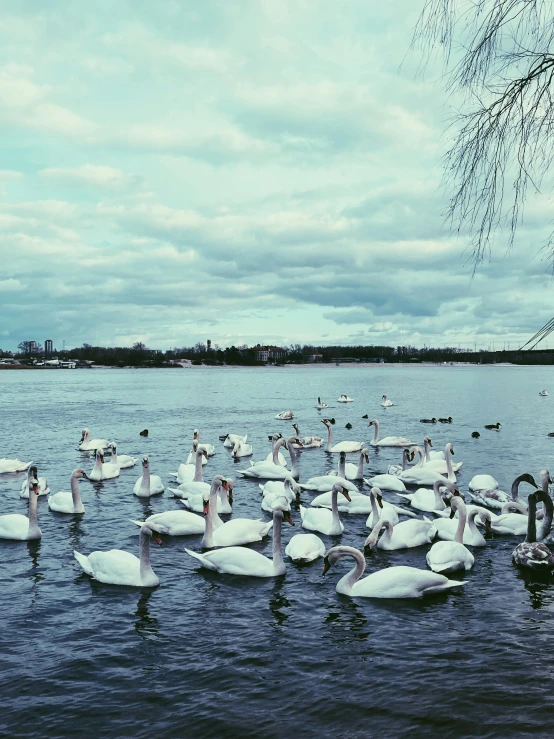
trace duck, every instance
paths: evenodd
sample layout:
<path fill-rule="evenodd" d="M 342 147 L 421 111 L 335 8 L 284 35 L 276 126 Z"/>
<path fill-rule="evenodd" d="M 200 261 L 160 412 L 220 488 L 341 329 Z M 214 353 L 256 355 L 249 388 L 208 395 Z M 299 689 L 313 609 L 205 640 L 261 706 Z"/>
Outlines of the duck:
<path fill-rule="evenodd" d="M 366 521 L 366 527 L 373 528 L 377 523 L 381 517 L 385 518 L 391 522 L 394 527 L 399 522 L 399 515 L 403 515 L 414 518 L 417 517 L 415 513 L 385 501 L 383 502 L 381 489 L 375 485 L 370 491 L 371 508 L 371 512 Z"/>
<path fill-rule="evenodd" d="M 274 416 L 275 419 L 280 420 L 292 420 L 294 416 L 293 412 L 291 410 L 287 410 L 279 413 Z"/>
<path fill-rule="evenodd" d="M 150 470 L 149 456 L 144 456 L 142 461 L 143 475 L 137 479 L 133 488 L 133 494 L 138 497 L 146 498 L 164 493 L 164 486 L 160 477 L 156 475 L 151 475 Z"/>
<path fill-rule="evenodd" d="M 48 502 L 49 509 L 57 513 L 70 514 L 84 514 L 85 510 L 80 496 L 79 485 L 79 479 L 83 478 L 88 479 L 86 472 L 80 468 L 73 471 L 71 477 L 71 492 L 59 492 L 49 497 Z"/>
<path fill-rule="evenodd" d="M 79 450 L 84 451 L 95 451 L 98 449 L 102 450 L 109 447 L 109 442 L 105 439 L 90 439 L 90 432 L 88 428 L 84 428 L 82 431 L 82 434 L 79 447 Z"/>
<path fill-rule="evenodd" d="M 443 423 L 452 423 L 453 419 L 450 416 L 446 418 L 438 418 L 438 422 Z"/>
<path fill-rule="evenodd" d="M 50 492 L 46 478 L 38 475 L 38 469 L 36 465 L 31 465 L 27 472 L 27 478 L 22 483 L 20 491 L 20 498 L 29 498 L 29 492 L 31 488 L 31 481 L 35 479 L 38 480 L 39 496 L 44 496 L 49 494 Z"/>
<path fill-rule="evenodd" d="M 440 541 L 434 544 L 428 552 L 426 556 L 427 563 L 431 570 L 440 573 L 451 573 L 463 570 L 470 570 L 474 564 L 474 556 L 466 547 L 463 543 L 463 536 L 467 519 L 467 515 L 464 501 L 459 495 L 455 495 L 451 499 L 450 503 L 452 508 L 451 517 L 458 511 L 458 525 L 455 536 L 453 541 Z"/>
<path fill-rule="evenodd" d="M 301 441 L 301 445 L 299 448 L 305 449 L 314 448 L 318 448 L 322 446 L 323 440 L 321 437 L 314 436 L 302 437 L 300 431 L 299 427 L 297 423 L 293 423 L 292 425 L 295 431 L 296 435 Z"/>
<path fill-rule="evenodd" d="M 283 480 L 289 476 L 297 480 L 299 476 L 297 453 L 293 444 L 301 444 L 301 440 L 296 437 L 290 437 L 288 440 L 280 439 L 275 444 L 277 451 L 281 445 L 288 449 L 291 459 L 291 469 L 290 471 L 281 465 L 266 461 L 256 464 L 245 470 L 240 470 L 238 474 L 245 477 L 273 480 Z"/>
<path fill-rule="evenodd" d="M 484 426 L 485 429 L 492 430 L 498 430 L 501 428 L 501 424 L 502 423 L 498 422 L 495 424 L 489 424 Z"/>
<path fill-rule="evenodd" d="M 380 428 L 379 422 L 377 419 L 369 420 L 368 427 L 373 426 L 375 431 L 373 440 L 369 444 L 373 446 L 386 447 L 397 447 L 414 446 L 414 443 L 405 437 L 393 436 L 389 436 L 382 439 L 379 438 Z"/>
<path fill-rule="evenodd" d="M 551 497 L 542 490 L 538 490 L 528 495 L 529 514 L 527 520 L 527 533 L 525 541 L 519 544 L 512 553 L 511 558 L 513 563 L 518 566 L 541 571 L 550 571 L 554 569 L 554 556 L 546 544 L 537 540 L 536 523 L 536 512 L 537 502 L 542 502 L 545 508 L 545 517 L 551 524 L 552 520 L 553 506 Z"/>
<path fill-rule="evenodd" d="M 306 509 L 300 505 L 300 511 L 303 528 L 329 535 L 338 535 L 342 534 L 344 530 L 344 526 L 340 520 L 337 500 L 339 492 L 349 501 L 351 500 L 347 488 L 340 482 L 336 482 L 332 489 L 332 510 L 316 508 L 312 508 Z"/>
<path fill-rule="evenodd" d="M 351 430 L 353 428 L 352 424 L 348 422 L 349 423 L 345 424 L 345 428 L 348 430 Z"/>
<path fill-rule="evenodd" d="M 448 591 L 462 586 L 466 582 L 450 580 L 442 575 L 408 566 L 398 566 L 388 567 L 377 571 L 360 580 L 366 568 L 366 562 L 362 553 L 354 547 L 346 546 L 337 546 L 330 549 L 325 556 L 324 563 L 323 576 L 327 573 L 332 565 L 344 556 L 352 557 L 356 563 L 353 569 L 339 580 L 336 586 L 337 593 L 352 597 L 384 598 L 391 599 L 421 598 L 425 595 Z"/>
<path fill-rule="evenodd" d="M 320 537 L 315 534 L 308 533 L 294 535 L 289 541 L 284 552 L 292 561 L 302 563 L 308 563 L 314 561 L 325 554 L 325 546 Z"/>
<path fill-rule="evenodd" d="M 100 481 L 108 479 L 112 479 L 119 476 L 120 472 L 120 468 L 112 462 L 108 463 L 104 463 L 104 455 L 101 449 L 97 449 L 95 456 L 95 464 L 91 472 L 89 473 L 88 478 L 92 481 Z"/>
<path fill-rule="evenodd" d="M 480 438 L 480 433 L 478 431 L 474 431 L 471 433 L 471 437 L 474 438 Z"/>
<path fill-rule="evenodd" d="M 382 394 L 382 399 L 381 406 L 385 408 L 390 407 L 394 405 L 393 402 L 388 399 L 386 394 Z"/>
<path fill-rule="evenodd" d="M 259 485 L 263 495 L 261 503 L 261 508 L 267 512 L 271 512 L 277 499 L 284 497 L 290 503 L 294 502 L 299 504 L 300 500 L 300 486 L 294 481 L 292 477 L 288 477 L 283 481 L 268 481 L 263 485 Z"/>
<path fill-rule="evenodd" d="M 148 437 L 149 432 L 148 429 L 143 429 L 143 430 L 139 432 L 139 435 L 143 437 Z"/>
<path fill-rule="evenodd" d="M 5 474 L 16 473 L 25 471 L 32 465 L 32 461 L 27 463 L 14 458 L 10 459 L 6 458 L 2 458 L 0 461 L 0 474 Z"/>
<path fill-rule="evenodd" d="M 322 401 L 320 397 L 318 397 L 317 402 L 316 408 L 320 410 L 328 408 L 328 404 Z"/>
<path fill-rule="evenodd" d="M 467 514 L 467 523 L 463 532 L 463 539 L 462 543 L 467 546 L 480 547 L 486 546 L 486 541 L 484 537 L 478 529 L 475 523 L 475 518 L 478 516 L 489 534 L 493 532 L 490 512 L 486 510 L 475 507 Z M 434 522 L 437 532 L 438 538 L 447 541 L 454 541 L 457 532 L 458 524 L 458 520 L 447 518 L 438 518 Z"/>
<path fill-rule="evenodd" d="M 253 448 L 250 444 L 243 442 L 236 442 L 233 448 L 232 453 L 232 457 L 235 459 L 252 456 L 253 452 Z"/>
<path fill-rule="evenodd" d="M 352 398 L 345 394 L 341 394 L 341 396 L 337 399 L 337 403 L 338 402 L 344 403 L 353 402 L 353 398 Z"/>
<path fill-rule="evenodd" d="M 420 488 L 414 493 L 398 494 L 399 496 L 409 500 L 412 507 L 423 512 L 435 512 L 444 511 L 447 507 L 441 495 L 441 489 L 445 488 L 450 494 L 454 495 L 457 489 L 454 484 L 443 478 L 434 482 L 432 490 L 425 488 Z"/>
<path fill-rule="evenodd" d="M 211 570 L 226 574 L 268 578 L 284 575 L 287 570 L 282 556 L 281 539 L 282 520 L 284 520 L 290 525 L 295 526 L 290 514 L 290 507 L 285 498 L 281 498 L 276 501 L 273 511 L 273 521 L 268 525 L 273 527 L 273 535 L 272 560 L 256 551 L 242 546 L 231 546 L 205 553 L 197 553 L 185 548 L 185 552 L 200 562 L 201 566 Z"/>
<path fill-rule="evenodd" d="M 420 421 L 420 423 L 436 423 L 437 421 L 438 420 L 434 417 L 430 418 L 432 419 L 421 418 Z"/>
<path fill-rule="evenodd" d="M 116 442 L 114 441 L 111 445 L 112 452 L 111 461 L 121 469 L 126 469 L 135 466 L 137 459 L 128 455 L 119 455 L 118 457 Z"/>
<path fill-rule="evenodd" d="M 155 523 L 148 524 L 138 521 L 132 521 L 140 527 L 139 542 L 140 558 L 124 550 L 113 549 L 108 551 L 94 551 L 86 556 L 74 550 L 73 555 L 85 573 L 94 579 L 105 584 L 138 587 L 157 587 L 160 581 L 150 565 L 150 540 L 154 539 L 157 544 L 163 545 Z"/>
<path fill-rule="evenodd" d="M 431 543 L 437 532 L 434 522 L 424 517 L 423 520 L 415 519 L 401 522 L 394 525 L 387 518 L 381 517 L 370 534 L 366 539 L 363 550 L 368 553 L 376 546 L 381 549 L 390 551 L 416 547 Z M 383 528 L 387 529 L 379 540 L 379 535 Z"/>
<path fill-rule="evenodd" d="M 537 486 L 533 476 L 527 473 L 523 473 L 514 479 L 511 488 L 511 496 L 498 488 L 498 483 L 492 476 L 485 474 L 474 476 L 468 485 L 469 489 L 469 495 L 474 502 L 478 505 L 497 510 L 500 510 L 507 502 L 517 501 L 518 497 L 519 486 L 522 482 L 526 482 L 536 488 Z"/>
<path fill-rule="evenodd" d="M 149 516 L 142 524 L 150 527 L 154 527 L 159 534 L 170 536 L 184 536 L 204 534 L 206 525 L 205 518 L 190 511 L 180 510 L 170 510 Z"/>
<path fill-rule="evenodd" d="M 0 539 L 22 541 L 37 540 L 41 538 L 42 533 L 38 525 L 37 506 L 39 491 L 38 480 L 34 476 L 30 482 L 30 491 L 28 507 L 28 516 L 20 514 L 6 514 L 0 515 Z"/>
<path fill-rule="evenodd" d="M 333 445 L 333 435 L 332 426 L 335 422 L 334 418 L 332 419 L 322 419 L 322 422 L 326 427 L 328 431 L 328 438 L 325 451 L 332 453 L 341 453 L 339 452 L 351 453 L 360 452 L 363 446 L 362 442 L 354 441 L 343 441 Z"/>
<path fill-rule="evenodd" d="M 207 515 L 206 528 L 201 545 L 202 549 L 211 549 L 215 547 L 229 547 L 242 545 L 260 541 L 267 535 L 273 526 L 273 522 L 265 522 L 260 519 L 256 520 L 244 518 L 233 518 L 214 529 L 217 512 L 215 503 L 220 485 L 232 492 L 233 481 L 218 475 L 213 479 L 209 497 L 204 498 L 204 511 Z"/>
<path fill-rule="evenodd" d="M 357 465 L 350 463 L 346 463 L 346 458 L 344 453 L 340 454 L 338 469 L 330 472 L 330 474 L 350 480 L 363 480 L 363 468 L 364 462 L 369 463 L 369 452 L 367 448 L 363 448 L 360 452 L 360 456 Z"/>

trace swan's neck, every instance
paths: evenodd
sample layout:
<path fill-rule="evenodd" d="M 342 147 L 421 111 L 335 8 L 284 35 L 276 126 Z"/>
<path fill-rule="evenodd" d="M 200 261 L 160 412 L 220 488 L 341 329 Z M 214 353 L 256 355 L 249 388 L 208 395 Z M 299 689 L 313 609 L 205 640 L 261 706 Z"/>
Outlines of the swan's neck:
<path fill-rule="evenodd" d="M 150 472 L 149 465 L 143 467 L 143 477 L 141 486 L 141 490 L 149 495 L 150 493 Z"/>
<path fill-rule="evenodd" d="M 139 557 L 140 561 L 140 577 L 143 582 L 156 577 L 152 569 L 150 561 L 150 536 L 143 531 L 144 527 L 141 527 L 139 538 L 139 547 L 140 553 Z"/>
<path fill-rule="evenodd" d="M 407 450 L 404 450 L 403 455 L 402 467 L 402 471 L 404 471 L 408 469 L 408 454 Z"/>
<path fill-rule="evenodd" d="M 40 535 L 40 530 L 38 526 L 37 507 L 38 501 L 38 497 L 30 488 L 29 493 L 28 515 L 29 525 L 28 534 L 29 538 L 34 538 L 37 534 Z"/>
<path fill-rule="evenodd" d="M 332 512 L 332 522 L 331 533 L 332 535 L 341 533 L 341 523 L 339 515 L 338 506 L 338 491 L 333 489 L 332 494 L 332 504 L 331 508 Z"/>
<path fill-rule="evenodd" d="M 536 498 L 535 494 L 531 494 L 528 498 L 529 511 L 528 516 L 528 520 L 526 542 L 531 543 L 536 542 Z"/>
<path fill-rule="evenodd" d="M 445 452 L 447 471 L 447 477 L 448 481 L 454 483 L 456 482 L 456 478 L 453 470 L 451 456 L 452 452 L 450 447 L 448 446 Z"/>
<path fill-rule="evenodd" d="M 339 459 L 338 472 L 338 476 L 344 478 L 342 479 L 346 479 L 346 457 L 345 457 L 340 456 Z"/>
<path fill-rule="evenodd" d="M 419 454 L 419 459 L 417 463 L 413 467 L 413 469 L 418 468 L 422 468 L 424 465 L 424 456 L 422 451 L 420 447 L 417 447 L 412 451 L 417 452 L 418 456 Z"/>
<path fill-rule="evenodd" d="M 113 449 L 111 457 L 111 462 L 112 462 L 117 465 L 118 464 L 118 460 L 117 453 L 116 449 Z"/>
<path fill-rule="evenodd" d="M 102 471 L 102 467 L 103 463 L 100 457 L 96 455 L 95 460 L 95 469 L 100 472 Z"/>
<path fill-rule="evenodd" d="M 471 510 L 469 515 L 467 519 L 468 526 L 470 530 L 472 535 L 477 537 L 481 536 L 481 535 L 475 523 L 475 519 L 478 514 L 479 516 L 479 511 L 475 508 Z"/>
<path fill-rule="evenodd" d="M 379 429 L 379 421 L 375 420 L 373 424 L 374 426 L 374 437 L 371 443 L 374 444 L 378 443 L 380 430 Z"/>
<path fill-rule="evenodd" d="M 540 497 L 544 507 L 544 516 L 539 536 L 540 541 L 544 540 L 549 535 L 552 525 L 554 506 L 549 494 L 543 492 Z"/>
<path fill-rule="evenodd" d="M 467 519 L 467 513 L 464 505 L 458 508 L 458 514 L 459 518 L 458 525 L 455 537 L 455 541 L 463 545 L 463 536 L 466 523 Z"/>
<path fill-rule="evenodd" d="M 426 463 L 430 462 L 429 442 L 425 439 L 424 444 L 425 461 Z"/>
<path fill-rule="evenodd" d="M 274 571 L 277 573 L 284 571 L 285 567 L 282 555 L 281 543 L 281 539 L 283 515 L 280 510 L 275 510 L 273 514 L 273 545 L 272 550 Z"/>
<path fill-rule="evenodd" d="M 212 484 L 210 491 L 208 514 L 206 520 L 206 526 L 204 536 L 202 540 L 202 548 L 213 548 L 213 535 L 214 525 L 218 516 L 217 511 L 217 505 L 218 487 L 216 487 Z"/>
<path fill-rule="evenodd" d="M 370 496 L 372 511 L 372 522 L 374 526 L 376 525 L 379 519 L 379 514 L 376 501 L 375 496 L 373 492 L 370 492 Z"/>
<path fill-rule="evenodd" d="M 195 482 L 203 482 L 203 475 L 202 468 L 203 454 L 196 452 L 195 469 L 195 474 L 193 480 Z"/>
<path fill-rule="evenodd" d="M 328 433 L 328 438 L 326 450 L 328 452 L 330 452 L 333 444 L 333 432 L 331 424 L 330 423 L 327 427 Z"/>
<path fill-rule="evenodd" d="M 72 476 L 71 481 L 71 491 L 73 504 L 73 508 L 74 512 L 82 512 L 83 507 L 80 495 L 78 478 Z"/>
<path fill-rule="evenodd" d="M 440 483 L 435 483 L 433 487 L 434 491 L 435 500 L 434 507 L 435 510 L 442 510 L 446 507 L 443 499 L 440 492 Z"/>
<path fill-rule="evenodd" d="M 513 482 L 511 486 L 511 495 L 514 502 L 518 502 L 519 489 L 520 479 L 518 476 Z"/>
<path fill-rule="evenodd" d="M 295 479 L 299 477 L 298 464 L 298 458 L 297 453 L 292 444 L 288 444 L 288 447 L 291 460 L 291 476 Z"/>
<path fill-rule="evenodd" d="M 353 547 L 339 547 L 339 553 L 340 557 L 345 556 L 352 556 L 355 560 L 356 563 L 354 568 L 344 576 L 339 581 L 336 587 L 336 591 L 346 595 L 350 595 L 355 584 L 360 578 L 365 570 L 366 564 L 365 559 L 362 553 Z"/>
<path fill-rule="evenodd" d="M 273 464 L 278 465 L 280 465 L 279 458 L 280 447 L 281 447 L 280 439 L 279 439 L 272 441 L 272 444 Z"/>
<path fill-rule="evenodd" d="M 363 475 L 364 453 L 362 451 L 360 454 L 356 475 L 358 479 L 363 479 Z"/>

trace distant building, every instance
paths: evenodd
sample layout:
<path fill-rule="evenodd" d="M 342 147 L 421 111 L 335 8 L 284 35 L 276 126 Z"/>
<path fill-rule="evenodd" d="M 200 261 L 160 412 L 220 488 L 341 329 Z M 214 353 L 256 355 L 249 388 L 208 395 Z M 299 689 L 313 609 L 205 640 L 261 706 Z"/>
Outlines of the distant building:
<path fill-rule="evenodd" d="M 53 344 L 52 340 L 48 339 L 45 342 L 44 348 L 44 352 L 47 357 L 51 356 L 51 355 L 53 351 Z"/>
<path fill-rule="evenodd" d="M 311 363 L 316 362 L 322 362 L 323 360 L 323 355 L 321 354 L 311 354 L 307 356 L 307 361 Z"/>
<path fill-rule="evenodd" d="M 288 350 L 284 348 L 273 346 L 261 346 L 258 344 L 255 348 L 257 361 L 267 362 L 271 361 L 275 362 L 279 362 L 287 358 Z"/>
<path fill-rule="evenodd" d="M 37 342 L 35 341 L 29 341 L 29 353 L 36 353 L 37 351 Z"/>
<path fill-rule="evenodd" d="M 209 338 L 207 341 L 207 351 L 209 352 L 211 349 L 211 341 Z"/>

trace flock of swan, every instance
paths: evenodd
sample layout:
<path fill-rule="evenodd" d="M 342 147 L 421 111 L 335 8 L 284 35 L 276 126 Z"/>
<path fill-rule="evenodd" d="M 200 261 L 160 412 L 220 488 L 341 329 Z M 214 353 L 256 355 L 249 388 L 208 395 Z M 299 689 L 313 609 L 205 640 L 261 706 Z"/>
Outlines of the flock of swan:
<path fill-rule="evenodd" d="M 250 518 L 233 516 L 234 481 L 224 474 L 204 475 L 214 465 L 215 445 L 200 442 L 200 432 L 195 428 L 189 457 L 170 475 L 174 481 L 169 488 L 178 507 L 133 522 L 139 529 L 139 556 L 120 549 L 73 554 L 85 574 L 103 583 L 141 587 L 156 587 L 160 582 L 151 564 L 150 541 L 161 544 L 163 536 L 202 536 L 198 551 L 188 547 L 184 551 L 204 568 L 229 575 L 266 578 L 284 575 L 290 563 L 308 563 L 324 557 L 324 574 L 343 557 L 354 559 L 354 567 L 337 582 L 336 591 L 349 596 L 373 598 L 414 598 L 462 587 L 466 582 L 448 577 L 472 569 L 479 548 L 487 546 L 487 535 L 525 537 L 513 550 L 512 559 L 517 566 L 541 570 L 554 570 L 552 523 L 554 507 L 549 493 L 550 473 L 542 469 L 539 486 L 528 472 L 515 478 L 508 494 L 487 471 L 480 471 L 468 482 L 467 503 L 456 480 L 463 463 L 454 461 L 453 442 L 448 442 L 443 450 L 435 450 L 428 434 L 419 445 L 405 436 L 381 435 L 381 422 L 366 417 L 374 435 L 369 442 L 334 439 L 335 418 L 321 418 L 327 435 L 302 435 L 296 421 L 291 435 L 268 434 L 272 449 L 261 461 L 249 461 L 238 473 L 243 480 L 254 482 L 247 499 L 271 518 Z M 17 513 L 0 515 L 0 540 L 34 540 L 42 537 L 38 522 L 39 497 L 48 498 L 48 509 L 56 514 L 79 516 L 86 514 L 79 487 L 80 480 L 103 481 L 119 477 L 121 470 L 135 467 L 139 460 L 129 455 L 118 455 L 116 443 L 103 438 L 92 438 L 89 429 L 83 429 L 78 449 L 94 456 L 94 464 L 87 473 L 82 464 L 71 473 L 70 491 L 51 493 L 36 464 L 15 459 L 0 459 L 0 475 L 27 472 L 18 495 L 28 499 L 28 516 Z M 425 546 L 428 570 L 404 565 L 384 568 L 365 576 L 366 556 L 372 549 L 403 550 Z M 142 500 L 165 493 L 166 487 L 160 476 L 151 473 L 149 456 L 141 458 L 142 474 L 128 490 Z M 301 481 L 299 460 L 312 449 L 337 460 L 335 469 Z M 250 460 L 255 455 L 246 433 L 227 433 L 218 438 L 234 460 Z M 361 548 L 338 544 L 351 516 L 366 516 L 367 534 Z M 398 449 L 399 459 L 377 474 L 366 478 L 363 466 L 370 462 L 370 449 Z M 272 534 L 272 557 L 268 557 L 247 545 L 264 540 Z M 290 536 L 283 553 L 283 523 L 294 527 L 298 522 L 305 531 Z M 524 483 L 533 487 L 526 504 L 519 496 L 519 486 Z M 295 414 L 289 409 L 274 416 L 281 421 L 291 421 Z M 383 394 L 380 405 L 387 409 L 394 404 Z M 352 397 L 342 394 L 336 402 L 353 402 Z M 318 398 L 318 411 L 329 407 Z M 335 538 L 330 546 L 320 536 Z"/>

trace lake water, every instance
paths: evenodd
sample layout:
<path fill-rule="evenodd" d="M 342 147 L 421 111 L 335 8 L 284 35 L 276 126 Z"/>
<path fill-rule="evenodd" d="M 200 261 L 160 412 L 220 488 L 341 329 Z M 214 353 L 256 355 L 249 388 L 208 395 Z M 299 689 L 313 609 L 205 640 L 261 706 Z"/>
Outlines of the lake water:
<path fill-rule="evenodd" d="M 138 555 L 138 530 L 129 520 L 181 506 L 168 492 L 143 503 L 131 493 L 140 472 L 140 465 L 105 483 L 80 482 L 86 513 L 82 518 L 52 514 L 43 498 L 39 500 L 40 543 L 0 543 L 0 655 L 1 735 L 16 737 L 285 737 L 415 737 L 508 737 L 545 736 L 554 717 L 551 641 L 554 624 L 554 583 L 520 574 L 509 558 L 519 539 L 499 536 L 475 551 L 475 566 L 459 591 L 414 602 L 353 599 L 335 593 L 336 582 L 353 564 L 344 559 L 322 577 L 322 560 L 301 568 L 288 561 L 286 577 L 263 580 L 218 575 L 200 570 L 183 548 L 199 549 L 200 537 L 164 538 L 164 547 L 152 547 L 152 564 L 162 583 L 156 590 L 113 587 L 95 582 L 81 572 L 71 552 L 123 548 Z M 166 481 L 191 448 L 192 428 L 199 427 L 201 441 L 213 443 L 218 451 L 204 471 L 207 479 L 218 472 L 236 478 L 234 514 L 262 518 L 258 485 L 235 475 L 246 463 L 235 464 L 217 436 L 229 432 L 248 433 L 257 460 L 269 453 L 268 433 L 292 431 L 290 423 L 273 420 L 276 413 L 292 408 L 303 435 L 325 435 L 315 403 L 318 395 L 329 403 L 336 440 L 373 438 L 362 415 L 380 418 L 382 435 L 406 435 L 418 442 L 429 432 L 437 449 L 452 440 L 456 460 L 465 462 L 458 479 L 462 491 L 475 472 L 490 472 L 507 491 L 516 474 L 552 467 L 554 375 L 550 367 L 351 366 L 301 368 L 219 368 L 184 370 L 90 370 L 0 372 L 0 455 L 35 461 L 52 491 L 69 490 L 70 472 L 81 465 L 90 471 L 93 459 L 77 450 L 82 427 L 90 427 L 93 438 L 117 439 L 119 454 L 150 455 L 152 472 Z M 426 547 L 389 553 L 378 550 L 368 557 L 367 573 L 389 565 L 408 564 L 425 568 Z M 334 467 L 338 458 L 319 449 L 301 452 L 300 481 Z M 366 535 L 365 516 L 345 516 L 343 537 L 322 537 L 328 547 L 340 542 L 361 548 Z M 18 492 L 23 476 L 1 475 L 2 513 L 26 511 Z M 383 471 L 400 456 L 396 449 L 371 450 L 368 474 Z M 452 425 L 422 425 L 420 417 L 453 416 Z M 284 543 L 300 530 L 300 514 L 293 511 L 296 528 L 284 526 Z M 385 411 L 379 405 L 383 392 L 397 405 Z M 343 391 L 356 399 L 346 406 L 334 402 Z M 501 432 L 484 430 L 484 423 L 502 422 Z M 271 556 L 271 538 L 256 548 Z M 551 398 L 538 397 L 543 386 L 553 391 Z M 138 435 L 145 426 L 151 432 L 147 439 Z"/>

